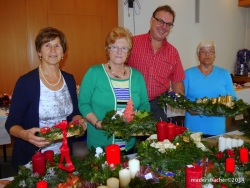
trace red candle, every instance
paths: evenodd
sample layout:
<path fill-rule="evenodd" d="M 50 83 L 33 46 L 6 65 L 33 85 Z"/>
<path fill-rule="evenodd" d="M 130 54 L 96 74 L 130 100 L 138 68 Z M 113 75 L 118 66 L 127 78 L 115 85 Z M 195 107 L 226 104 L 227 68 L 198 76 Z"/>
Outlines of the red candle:
<path fill-rule="evenodd" d="M 225 166 L 226 172 L 230 172 L 230 173 L 234 172 L 235 168 L 235 160 L 231 158 L 228 158 L 227 157 Z"/>
<path fill-rule="evenodd" d="M 43 181 L 39 181 L 36 186 L 36 188 L 47 188 L 48 187 L 48 183 L 46 181 L 42 180 Z"/>
<path fill-rule="evenodd" d="M 239 152 L 240 152 L 240 161 L 243 163 L 248 162 L 249 159 L 248 156 L 249 158 L 248 149 L 244 148 L 241 148 Z"/>
<path fill-rule="evenodd" d="M 50 162 L 50 166 L 53 166 L 54 158 L 54 151 L 52 150 L 48 150 L 44 152 L 45 160 Z"/>
<path fill-rule="evenodd" d="M 175 128 L 175 136 L 177 136 L 181 134 L 181 126 L 176 125 Z"/>
<path fill-rule="evenodd" d="M 167 139 L 171 141 L 175 136 L 175 124 L 171 123 L 168 123 L 167 126 Z"/>
<path fill-rule="evenodd" d="M 186 127 L 181 127 L 181 134 L 185 132 L 187 129 Z"/>
<path fill-rule="evenodd" d="M 162 141 L 166 139 L 167 139 L 167 123 L 161 120 L 162 121 L 160 121 L 156 124 L 157 130 L 157 137 L 158 141 Z"/>
<path fill-rule="evenodd" d="M 39 173 L 37 174 L 42 175 L 44 174 L 46 169 L 46 165 L 45 156 L 39 151 L 37 152 L 36 153 L 36 154 L 32 156 L 32 161 L 33 173 Z"/>
<path fill-rule="evenodd" d="M 186 188 L 201 188 L 202 186 L 202 180 L 201 182 L 202 174 L 202 169 L 203 171 L 202 167 L 198 166 L 187 166 L 186 169 L 186 181 L 185 179 L 186 184 Z"/>
<path fill-rule="evenodd" d="M 120 148 L 119 146 L 115 144 L 111 144 L 111 145 L 106 146 L 106 158 L 107 162 L 109 165 L 112 164 L 120 164 Z"/>

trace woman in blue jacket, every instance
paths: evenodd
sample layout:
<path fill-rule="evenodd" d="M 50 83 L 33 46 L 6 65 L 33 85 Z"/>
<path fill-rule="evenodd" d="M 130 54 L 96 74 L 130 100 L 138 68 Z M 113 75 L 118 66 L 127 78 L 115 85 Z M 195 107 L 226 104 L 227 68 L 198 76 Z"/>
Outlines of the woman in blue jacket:
<path fill-rule="evenodd" d="M 39 132 L 41 127 L 50 127 L 64 120 L 70 121 L 77 120 L 85 127 L 84 120 L 79 111 L 77 102 L 76 85 L 73 75 L 60 70 L 59 68 L 59 64 L 63 57 L 66 50 L 66 38 L 64 33 L 54 28 L 48 27 L 41 30 L 36 38 L 35 42 L 36 50 L 41 61 L 41 65 L 37 68 L 22 76 L 17 81 L 13 94 L 10 112 L 5 125 L 6 129 L 14 139 L 14 144 L 12 156 L 12 164 L 16 170 L 18 166 L 27 164 L 38 149 L 41 148 L 42 152 L 48 150 L 52 150 L 56 153 L 59 153 L 59 147 L 61 146 L 61 142 L 51 143 L 40 137 L 36 136 L 36 133 Z"/>

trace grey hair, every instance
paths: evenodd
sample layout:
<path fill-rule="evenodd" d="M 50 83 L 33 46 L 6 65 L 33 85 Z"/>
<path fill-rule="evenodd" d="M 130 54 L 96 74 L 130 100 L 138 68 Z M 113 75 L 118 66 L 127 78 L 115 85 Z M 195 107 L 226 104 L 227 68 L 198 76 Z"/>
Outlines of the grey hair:
<path fill-rule="evenodd" d="M 204 47 L 209 47 L 214 46 L 215 50 L 216 49 L 216 45 L 214 41 L 210 40 L 203 40 L 202 43 L 201 41 L 197 47 L 197 55 L 199 55 L 200 49 Z"/>

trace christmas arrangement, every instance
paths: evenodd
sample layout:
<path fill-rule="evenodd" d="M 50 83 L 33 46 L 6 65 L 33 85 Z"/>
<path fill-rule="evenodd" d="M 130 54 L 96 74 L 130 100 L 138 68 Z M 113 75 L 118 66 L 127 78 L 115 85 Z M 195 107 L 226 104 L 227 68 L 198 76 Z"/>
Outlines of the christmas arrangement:
<path fill-rule="evenodd" d="M 200 187 L 206 188 L 213 187 L 248 187 L 250 179 L 250 172 L 249 153 L 250 145 L 245 143 L 240 147 L 234 147 L 220 152 L 217 146 L 208 146 L 201 139 L 203 133 L 191 133 L 188 129 L 184 133 L 177 136 L 172 141 L 166 140 L 158 142 L 157 135 L 152 135 L 145 141 L 137 145 L 138 151 L 137 158 L 133 159 L 120 155 L 120 147 L 114 144 L 107 146 L 105 153 L 103 148 L 97 148 L 89 151 L 83 159 L 71 157 L 73 163 L 75 167 L 74 173 L 69 173 L 62 169 L 56 167 L 59 163 L 60 155 L 54 155 L 52 166 L 49 160 L 46 164 L 46 169 L 44 174 L 40 175 L 32 172 L 32 167 L 28 166 L 20 166 L 18 174 L 11 183 L 6 186 L 7 188 L 18 187 L 35 187 L 36 182 L 43 180 L 48 182 L 49 187 L 55 187 L 59 188 L 68 187 L 74 187 L 95 188 L 101 185 L 107 185 L 110 178 L 120 181 L 120 183 L 124 183 L 125 173 L 134 171 L 134 176 L 128 175 L 131 177 L 124 187 L 138 187 L 151 188 L 155 187 L 159 188 L 164 187 L 185 187 L 192 186 L 196 183 Z M 189 174 L 192 169 L 197 169 L 191 173 L 193 178 L 190 178 Z M 193 180 L 198 182 L 192 182 Z"/>
<path fill-rule="evenodd" d="M 237 115 L 245 113 L 247 108 L 249 108 L 249 104 L 245 103 L 242 99 L 236 100 L 231 97 L 233 96 L 220 96 L 217 98 L 213 98 L 209 99 L 206 97 L 200 99 L 196 99 L 196 101 L 191 101 L 183 95 L 173 92 L 169 92 L 169 91 L 164 94 L 160 96 L 158 104 L 163 108 L 166 104 L 172 106 L 173 108 L 180 109 L 184 109 L 189 110 L 196 113 L 201 116 L 205 115 L 208 116 L 219 116 L 234 117 Z"/>
<path fill-rule="evenodd" d="M 48 182 L 50 188 L 51 187 L 57 187 L 58 184 L 63 183 L 67 181 L 68 173 L 68 172 L 56 167 L 59 163 L 60 159 L 59 155 L 54 155 L 54 166 L 50 167 L 49 161 L 48 163 L 47 161 L 46 167 L 46 171 L 44 175 L 40 175 L 37 173 L 33 173 L 33 170 L 31 166 L 33 164 L 28 164 L 24 166 L 19 166 L 18 174 L 14 177 L 14 180 L 9 183 L 9 184 L 4 187 L 8 188 L 27 187 L 33 188 L 36 187 L 37 182 L 44 180 Z M 73 157 L 72 157 L 72 158 L 76 159 Z"/>
<path fill-rule="evenodd" d="M 163 140 L 165 141 L 158 142 L 157 135 L 151 135 L 146 141 L 142 142 L 138 145 L 138 151 L 137 155 L 139 160 L 140 160 L 142 165 L 149 164 L 150 168 L 154 169 L 159 172 L 161 172 L 162 176 L 167 176 L 171 171 L 172 175 L 172 180 L 181 187 L 181 185 L 185 185 L 185 169 L 186 165 L 191 164 L 197 163 L 198 161 L 202 161 L 203 158 L 208 155 L 210 151 L 206 149 L 205 145 L 201 141 L 201 133 L 192 134 L 188 129 L 182 135 L 176 136 L 172 142 L 168 140 Z"/>
<path fill-rule="evenodd" d="M 136 112 L 134 112 L 133 103 L 131 99 L 130 99 L 124 111 L 119 111 L 117 112 L 114 110 L 107 112 L 102 122 L 103 129 L 105 130 L 107 135 L 111 137 L 115 133 L 116 137 L 120 137 L 126 140 L 131 136 L 139 136 L 148 135 L 152 134 L 156 132 L 156 120 L 155 120 L 150 112 L 142 112 L 139 110 Z"/>
<path fill-rule="evenodd" d="M 46 140 L 50 141 L 54 141 L 58 140 L 63 139 L 62 129 L 59 128 L 58 125 L 56 125 L 52 127 L 45 127 L 41 128 L 39 134 L 38 132 L 38 136 L 46 138 Z M 81 124 L 80 125 L 78 120 L 76 120 L 70 123 L 67 123 L 66 128 L 67 132 L 67 136 L 65 137 L 79 136 L 83 135 L 85 132 Z"/>
<path fill-rule="evenodd" d="M 11 102 L 11 100 L 12 96 L 8 94 L 4 93 L 6 94 L 0 94 L 0 107 L 3 108 L 8 108 Z"/>
<path fill-rule="evenodd" d="M 244 64 L 242 63 L 249 62 L 250 58 L 250 51 L 247 49 L 243 49 L 238 51 L 236 57 L 237 55 L 237 61 L 239 61 L 239 63 Z"/>
<path fill-rule="evenodd" d="M 14 180 L 9 183 L 5 188 L 28 187 L 36 187 L 36 183 L 43 180 L 47 182 L 49 188 L 64 188 L 68 187 L 91 188 L 95 188 L 101 185 L 106 185 L 109 178 L 113 178 L 122 180 L 121 172 L 129 170 L 125 169 L 129 166 L 129 159 L 125 156 L 119 155 L 119 164 L 114 165 L 107 162 L 107 155 L 102 148 L 99 147 L 88 152 L 83 159 L 78 158 L 73 156 L 71 158 L 73 163 L 75 167 L 75 171 L 69 174 L 69 173 L 61 169 L 56 167 L 59 163 L 60 159 L 60 155 L 54 155 L 53 161 L 53 165 L 52 167 L 48 161 L 46 165 L 46 170 L 44 174 L 40 175 L 37 173 L 33 173 L 32 167 L 32 163 L 24 166 L 20 166 L 19 169 L 18 175 L 14 177 Z M 131 176 L 129 171 L 129 181 L 126 187 L 145 187 L 151 188 L 156 187 L 166 187 L 167 182 L 167 178 L 163 177 L 158 173 L 153 172 L 146 166 L 140 168 L 140 173 L 131 180 Z M 143 177 L 147 173 L 152 173 L 154 177 L 154 181 L 148 180 L 148 181 Z M 124 177 L 125 179 L 128 177 Z"/>
<path fill-rule="evenodd" d="M 247 76 L 249 69 L 250 52 L 248 49 L 242 49 L 237 52 L 237 61 L 235 65 L 235 75 L 240 75 Z"/>
<path fill-rule="evenodd" d="M 224 187 L 248 187 L 250 182 L 250 172 L 249 153 L 250 145 L 246 143 L 240 147 L 234 147 L 220 152 L 217 146 L 207 146 L 206 143 L 201 141 L 201 133 L 191 133 L 188 129 L 184 133 L 178 136 L 171 142 L 164 140 L 163 142 L 159 142 L 156 135 L 151 135 L 146 141 L 142 142 L 138 145 L 138 153 L 137 155 L 142 165 L 148 164 L 151 168 L 162 174 L 162 176 L 168 176 L 172 174 L 171 180 L 179 187 L 187 187 L 189 178 L 187 168 L 187 164 L 197 168 L 199 167 L 200 171 L 196 171 L 192 174 L 192 178 L 200 177 L 196 179 L 193 179 L 194 183 L 200 183 L 200 188 L 203 184 L 203 188 Z"/>

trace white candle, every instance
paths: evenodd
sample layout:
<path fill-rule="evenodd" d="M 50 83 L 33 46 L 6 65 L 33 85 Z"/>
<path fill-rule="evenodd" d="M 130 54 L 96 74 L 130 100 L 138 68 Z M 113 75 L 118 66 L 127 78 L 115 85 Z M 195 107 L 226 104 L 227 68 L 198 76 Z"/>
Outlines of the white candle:
<path fill-rule="evenodd" d="M 239 147 L 243 145 L 244 141 L 242 139 L 238 139 L 237 142 L 237 146 Z"/>
<path fill-rule="evenodd" d="M 107 184 L 108 188 L 119 188 L 119 180 L 117 178 L 113 177 L 112 177 L 108 179 L 107 180 Z"/>
<path fill-rule="evenodd" d="M 233 138 L 235 139 L 232 139 L 232 148 L 239 146 L 237 144 L 237 139 Z"/>
<path fill-rule="evenodd" d="M 232 142 L 231 138 L 226 138 L 226 149 L 231 149 L 232 147 Z"/>
<path fill-rule="evenodd" d="M 140 171 L 140 164 L 139 160 L 135 159 L 130 159 L 128 164 L 131 175 L 132 180 L 134 178 L 135 178 L 136 173 L 139 171 Z"/>
<path fill-rule="evenodd" d="M 223 137 L 219 137 L 219 151 L 223 152 L 225 150 L 226 144 L 226 139 Z"/>
<path fill-rule="evenodd" d="M 96 188 L 110 188 L 107 186 L 99 186 Z"/>
<path fill-rule="evenodd" d="M 119 171 L 119 181 L 120 187 L 123 187 L 128 186 L 131 180 L 131 175 L 130 170 L 127 169 L 123 169 Z"/>

